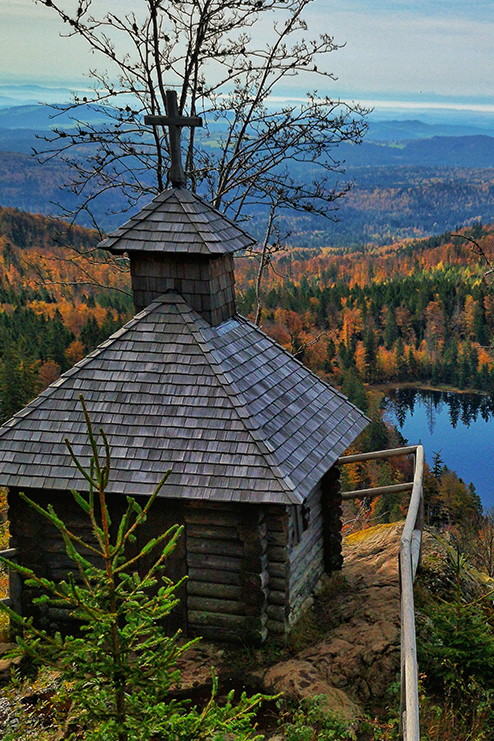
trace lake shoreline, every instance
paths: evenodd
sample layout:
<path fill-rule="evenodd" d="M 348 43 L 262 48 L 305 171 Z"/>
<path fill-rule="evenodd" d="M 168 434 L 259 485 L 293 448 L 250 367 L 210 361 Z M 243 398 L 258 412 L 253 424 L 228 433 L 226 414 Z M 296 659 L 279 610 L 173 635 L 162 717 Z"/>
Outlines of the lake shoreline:
<path fill-rule="evenodd" d="M 390 384 L 365 384 L 369 390 L 376 391 L 386 394 L 393 390 L 406 389 L 413 389 L 419 391 L 432 391 L 454 393 L 460 395 L 474 395 L 484 397 L 489 397 L 494 394 L 479 390 L 465 389 L 460 389 L 446 384 L 442 385 L 420 384 L 409 382 L 397 382 Z"/>
<path fill-rule="evenodd" d="M 392 386 L 381 384 L 380 389 L 383 393 L 382 406 L 387 422 L 395 425 L 404 438 L 415 444 L 419 442 L 424 446 L 426 459 L 431 466 L 435 454 L 439 453 L 443 462 L 465 482 L 472 482 L 485 510 L 494 507 L 494 483 L 492 457 L 494 446 L 494 395 L 478 394 L 463 390 L 459 393 L 443 388 L 421 388 L 409 383 Z"/>

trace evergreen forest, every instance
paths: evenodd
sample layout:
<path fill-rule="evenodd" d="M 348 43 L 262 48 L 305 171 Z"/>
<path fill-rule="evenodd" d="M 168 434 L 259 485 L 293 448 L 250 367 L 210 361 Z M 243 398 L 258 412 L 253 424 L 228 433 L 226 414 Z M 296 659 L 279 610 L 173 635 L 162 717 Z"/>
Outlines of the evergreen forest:
<path fill-rule="evenodd" d="M 478 225 L 460 231 L 461 237 L 450 234 L 367 249 L 319 248 L 287 248 L 277 252 L 260 278 L 261 328 L 299 359 L 349 397 L 368 414 L 372 422 L 357 443 L 356 451 L 399 446 L 403 441 L 399 433 L 384 422 L 380 402 L 384 388 L 403 385 L 468 390 L 490 395 L 494 389 L 494 352 L 490 342 L 494 334 L 494 289 L 487 277 L 489 257 L 494 250 L 494 227 Z M 0 415 L 3 423 L 133 316 L 128 267 L 124 257 L 115 259 L 97 247 L 99 236 L 93 231 L 42 216 L 2 207 L 0 215 Z M 236 261 L 239 312 L 254 320 L 259 263 L 255 255 L 243 255 Z M 346 470 L 347 485 L 354 488 L 400 482 L 408 475 L 396 464 Z M 361 523 L 400 518 L 407 507 L 403 499 L 382 497 L 360 509 Z M 445 480 L 453 478 L 460 504 L 454 520 L 459 522 L 467 507 L 481 513 L 480 499 L 450 470 Z M 431 517 L 442 520 L 448 491 L 432 487 L 429 498 Z M 471 252 L 473 241 L 482 254 Z"/>
<path fill-rule="evenodd" d="M 338 386 L 359 382 L 372 385 L 411 384 L 415 386 L 472 390 L 490 393 L 494 390 L 494 358 L 491 345 L 494 329 L 494 287 L 489 281 L 489 257 L 494 249 L 494 229 L 477 224 L 454 235 L 450 233 L 421 240 L 410 240 L 389 246 L 355 250 L 330 248 L 288 250 L 277 255 L 263 279 L 261 295 L 262 308 L 262 328 L 314 370 Z M 241 312 L 253 318 L 256 304 L 256 263 L 244 259 L 237 270 Z M 476 254 L 470 249 L 474 243 L 482 254 Z"/>
<path fill-rule="evenodd" d="M 254 320 L 261 299 L 260 328 L 365 410 L 371 422 L 348 453 L 398 447 L 405 442 L 397 430 L 385 422 L 380 404 L 383 390 L 395 386 L 426 387 L 475 391 L 487 398 L 494 392 L 494 291 L 489 272 L 494 250 L 494 226 L 480 224 L 426 239 L 405 240 L 388 246 L 353 249 L 329 246 L 277 248 L 259 279 L 259 254 L 238 256 L 236 267 L 239 312 Z M 99 236 L 93 231 L 15 209 L 0 208 L 0 413 L 2 423 L 127 321 L 133 313 L 128 266 L 124 258 L 113 258 L 97 248 Z M 473 486 L 462 481 L 437 454 L 424 471 L 425 522 L 447 532 L 459 553 L 488 577 L 494 576 L 494 529 L 492 513 L 485 513 Z M 458 671 L 436 687 L 427 680 L 421 713 L 432 740 L 437 723 L 454 725 L 457 739 L 487 738 L 460 734 L 477 723 L 482 731 L 492 728 L 491 684 L 479 685 L 490 666 L 490 655 L 471 676 Z M 343 533 L 404 518 L 408 498 L 394 493 L 370 499 L 365 497 L 346 503 L 343 515 Z M 344 490 L 400 483 L 411 480 L 411 462 L 402 457 L 344 466 L 342 486 Z M 436 603 L 422 595 L 421 618 L 425 623 L 421 663 L 431 675 L 445 665 L 442 655 L 435 657 L 429 645 L 438 644 L 431 630 L 441 631 Z M 491 622 L 485 622 L 483 603 L 474 614 L 479 641 L 492 643 Z M 374 720 L 370 738 L 394 739 L 395 724 Z M 426 561 L 425 577 L 434 585 L 449 585 L 436 561 Z M 463 610 L 442 590 L 439 598 L 449 620 L 450 612 L 463 620 Z M 457 694 L 461 689 L 462 715 L 457 715 Z M 486 709 L 481 718 L 477 708 Z"/>

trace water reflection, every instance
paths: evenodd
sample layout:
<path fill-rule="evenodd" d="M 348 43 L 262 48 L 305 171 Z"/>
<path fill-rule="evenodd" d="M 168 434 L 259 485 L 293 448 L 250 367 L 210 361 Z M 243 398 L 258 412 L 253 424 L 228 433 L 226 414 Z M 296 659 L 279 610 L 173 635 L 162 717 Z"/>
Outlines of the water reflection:
<path fill-rule="evenodd" d="M 413 414 L 416 405 L 425 409 L 426 416 L 429 433 L 433 434 L 437 415 L 447 407 L 451 427 L 455 430 L 460 420 L 467 428 L 480 417 L 487 423 L 494 415 L 494 397 L 486 396 L 481 396 L 477 394 L 460 394 L 453 392 L 429 390 L 418 390 L 410 388 L 391 389 L 381 403 L 383 408 L 393 414 L 400 428 L 403 428 L 408 414 Z"/>

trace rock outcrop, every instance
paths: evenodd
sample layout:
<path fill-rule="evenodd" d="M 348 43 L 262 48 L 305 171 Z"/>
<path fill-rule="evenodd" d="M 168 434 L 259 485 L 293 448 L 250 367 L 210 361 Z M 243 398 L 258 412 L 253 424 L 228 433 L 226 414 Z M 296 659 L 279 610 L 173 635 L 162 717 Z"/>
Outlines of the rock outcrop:
<path fill-rule="evenodd" d="M 266 691 L 285 692 L 293 700 L 321 694 L 328 696 L 328 706 L 348 720 L 358 716 L 358 704 L 381 702 L 383 696 L 397 677 L 400 667 L 400 605 L 398 563 L 399 544 L 403 523 L 371 528 L 348 537 L 344 542 L 344 558 L 343 575 L 347 584 L 330 605 L 336 616 L 328 614 L 328 624 L 337 623 L 322 641 L 300 652 L 292 659 L 269 668 L 263 678 Z"/>

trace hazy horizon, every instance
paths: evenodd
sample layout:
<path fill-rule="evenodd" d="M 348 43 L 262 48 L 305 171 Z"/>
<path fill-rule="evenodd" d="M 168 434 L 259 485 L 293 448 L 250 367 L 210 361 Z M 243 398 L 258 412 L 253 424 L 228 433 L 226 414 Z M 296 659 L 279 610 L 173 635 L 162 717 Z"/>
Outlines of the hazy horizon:
<path fill-rule="evenodd" d="M 470 121 L 477 125 L 494 114 L 494 3 L 484 0 L 468 5 L 461 0 L 357 0 L 344 4 L 336 0 L 313 0 L 304 13 L 309 25 L 308 36 L 316 36 L 322 31 L 329 33 L 342 48 L 330 54 L 323 66 L 336 76 L 336 80 L 298 76 L 285 80 L 276 97 L 292 101 L 314 87 L 333 98 L 360 102 L 375 109 L 374 118 L 419 118 L 428 122 Z M 37 84 L 46 89 L 88 89 L 89 81 L 83 77 L 90 67 L 107 67 L 107 62 L 92 54 L 83 40 L 76 37 L 59 36 L 68 30 L 55 13 L 31 0 L 0 0 L 0 97 L 7 98 L 5 87 L 15 86 L 13 105 L 19 104 L 20 87 Z M 96 15 L 104 10 L 132 12 L 140 7 L 137 0 L 103 0 L 92 0 Z M 271 20 L 268 13 L 256 30 L 261 41 L 268 38 Z"/>
<path fill-rule="evenodd" d="M 429 124 L 467 125 L 488 129 L 494 127 L 494 100 L 491 104 L 485 97 L 480 96 L 467 99 L 462 97 L 446 96 L 439 97 L 402 95 L 394 97 L 363 92 L 355 95 L 347 94 L 343 91 L 341 99 L 348 102 L 355 100 L 368 108 L 372 108 L 371 120 L 378 121 L 398 120 L 419 120 Z M 21 82 L 0 82 L 0 109 L 26 105 L 63 103 L 69 101 L 71 92 L 86 92 L 90 89 L 79 82 L 69 82 L 59 85 L 45 83 L 43 79 L 35 79 Z M 304 100 L 303 91 L 294 90 L 291 94 L 273 96 L 270 102 L 274 105 L 282 103 L 299 103 Z"/>

